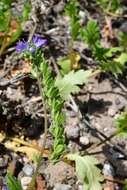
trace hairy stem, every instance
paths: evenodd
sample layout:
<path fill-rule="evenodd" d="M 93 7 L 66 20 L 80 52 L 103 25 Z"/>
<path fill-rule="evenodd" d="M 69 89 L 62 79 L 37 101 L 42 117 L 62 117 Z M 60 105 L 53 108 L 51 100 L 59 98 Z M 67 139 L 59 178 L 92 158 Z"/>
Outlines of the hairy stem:
<path fill-rule="evenodd" d="M 37 164 L 35 172 L 29 185 L 27 189 L 28 190 L 33 190 L 37 189 L 35 188 L 36 182 L 36 178 L 38 174 L 39 169 L 41 165 L 41 160 L 42 162 L 43 155 L 45 148 L 47 135 L 48 127 L 48 122 L 47 111 L 46 102 L 43 90 L 42 89 L 40 74 L 39 70 L 36 66 L 37 79 L 39 90 L 42 100 L 42 102 L 44 110 L 44 136 L 42 148 L 41 152 L 41 156 L 37 162 Z"/>

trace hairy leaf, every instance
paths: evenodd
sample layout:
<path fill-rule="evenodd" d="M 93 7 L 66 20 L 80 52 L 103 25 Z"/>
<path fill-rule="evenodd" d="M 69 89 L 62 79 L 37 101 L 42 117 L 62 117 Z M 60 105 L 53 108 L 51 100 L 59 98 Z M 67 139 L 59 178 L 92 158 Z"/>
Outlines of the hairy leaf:
<path fill-rule="evenodd" d="M 83 71 L 84 70 L 80 70 L 76 72 L 72 71 L 64 76 L 63 78 L 60 76 L 59 75 L 56 79 L 56 80 L 55 84 L 57 88 L 58 87 L 61 97 L 65 100 L 69 99 L 69 95 L 72 93 L 77 93 L 81 90 L 80 89 L 78 85 L 81 85 L 87 82 L 89 77 L 91 76 L 91 70 Z"/>
<path fill-rule="evenodd" d="M 75 161 L 76 167 L 76 172 L 79 179 L 83 184 L 84 188 L 84 190 L 102 190 L 102 187 L 100 183 L 101 182 L 103 181 L 103 178 L 99 169 L 96 165 L 99 164 L 97 159 L 95 157 L 91 156 L 83 156 L 83 157 L 77 154 L 68 154 L 67 157 L 70 161 L 71 160 Z"/>

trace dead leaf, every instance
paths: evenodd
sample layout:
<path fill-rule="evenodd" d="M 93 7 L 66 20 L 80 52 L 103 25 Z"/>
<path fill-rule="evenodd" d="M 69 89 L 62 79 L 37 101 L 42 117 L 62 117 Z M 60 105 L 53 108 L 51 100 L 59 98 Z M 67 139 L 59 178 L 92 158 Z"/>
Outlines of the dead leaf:
<path fill-rule="evenodd" d="M 13 69 L 11 72 L 12 77 L 14 77 L 19 74 L 21 73 L 26 74 L 31 72 L 31 61 L 29 60 L 24 60 L 22 64 L 22 65 L 19 66 Z"/>
<path fill-rule="evenodd" d="M 0 143 L 6 138 L 6 134 L 2 132 L 0 134 Z"/>
<path fill-rule="evenodd" d="M 42 153 L 36 149 L 35 149 L 31 147 L 26 146 L 22 146 L 20 147 L 15 147 L 15 151 L 18 152 L 25 153 L 30 160 L 33 160 L 34 156 Z"/>
<path fill-rule="evenodd" d="M 46 188 L 47 190 L 45 181 L 41 176 L 37 176 L 36 181 L 36 186 L 37 186 L 36 190 L 46 190 Z"/>
<path fill-rule="evenodd" d="M 73 50 L 69 55 L 69 59 L 71 60 L 71 69 L 79 69 L 80 67 L 79 60 L 80 62 L 80 54 L 77 52 Z"/>

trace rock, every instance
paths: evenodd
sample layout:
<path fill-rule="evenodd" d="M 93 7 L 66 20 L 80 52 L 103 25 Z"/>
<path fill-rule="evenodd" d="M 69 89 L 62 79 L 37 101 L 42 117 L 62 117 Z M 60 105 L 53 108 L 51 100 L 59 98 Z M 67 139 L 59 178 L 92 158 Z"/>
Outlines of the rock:
<path fill-rule="evenodd" d="M 28 186 L 32 179 L 32 177 L 27 177 L 29 176 L 25 177 L 22 177 L 21 180 L 21 184 L 24 190 L 26 190 Z"/>
<path fill-rule="evenodd" d="M 120 30 L 125 33 L 127 33 L 127 21 L 126 21 L 120 26 Z"/>
<path fill-rule="evenodd" d="M 115 100 L 116 107 L 120 110 L 123 110 L 125 107 L 127 102 L 126 101 L 123 97 L 119 97 L 118 99 L 118 96 Z"/>
<path fill-rule="evenodd" d="M 74 127 L 68 126 L 65 128 L 65 132 L 68 139 L 77 139 L 79 136 L 80 128 L 77 126 Z"/>
<path fill-rule="evenodd" d="M 48 182 L 50 187 L 54 187 L 56 183 L 64 184 L 66 180 L 67 180 L 69 184 L 69 180 L 75 176 L 74 173 L 74 168 L 68 164 L 62 161 L 59 162 L 54 165 L 53 163 L 49 163 L 48 167 L 44 170 L 41 171 L 40 169 L 40 173 L 42 173 L 45 177 Z"/>
<path fill-rule="evenodd" d="M 115 116 L 115 115 L 117 111 L 118 110 L 114 107 L 110 107 L 108 110 L 108 115 L 112 117 Z"/>
<path fill-rule="evenodd" d="M 118 161 L 118 163 L 116 169 L 116 174 L 122 177 L 127 177 L 127 160 L 121 160 L 123 161 Z"/>
<path fill-rule="evenodd" d="M 106 176 L 114 176 L 115 174 L 115 172 L 113 166 L 108 162 L 106 162 L 103 167 L 103 174 Z"/>
<path fill-rule="evenodd" d="M 80 136 L 79 142 L 83 145 L 87 145 L 91 142 L 90 141 L 88 136 L 82 136 L 81 138 Z"/>
<path fill-rule="evenodd" d="M 84 190 L 83 185 L 78 185 L 78 190 Z"/>
<path fill-rule="evenodd" d="M 65 128 L 65 133 L 68 139 L 77 139 L 79 137 L 80 133 L 80 127 L 78 125 L 79 121 L 77 117 L 72 117 L 74 118 L 68 118 Z"/>
<path fill-rule="evenodd" d="M 5 168 L 7 166 L 8 160 L 6 158 L 2 157 L 0 157 L 0 168 Z"/>
<path fill-rule="evenodd" d="M 22 171 L 23 169 L 23 171 L 26 176 L 32 176 L 34 172 L 34 168 L 31 166 L 33 165 L 27 164 L 23 167 Z"/>
<path fill-rule="evenodd" d="M 71 190 L 72 188 L 70 185 L 57 183 L 53 189 L 54 190 Z"/>

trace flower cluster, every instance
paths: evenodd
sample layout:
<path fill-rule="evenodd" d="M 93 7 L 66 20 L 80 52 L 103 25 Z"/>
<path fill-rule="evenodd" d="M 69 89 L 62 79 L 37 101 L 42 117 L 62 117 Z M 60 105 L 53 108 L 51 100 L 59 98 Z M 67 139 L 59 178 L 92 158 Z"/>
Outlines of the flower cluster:
<path fill-rule="evenodd" d="M 29 51 L 29 52 L 33 53 L 37 50 L 35 49 L 41 48 L 41 47 L 46 45 L 47 44 L 47 40 L 45 39 L 43 39 L 38 36 L 34 36 L 32 39 L 32 42 L 31 43 L 24 41 L 17 42 L 19 43 L 16 45 L 16 48 L 17 52 L 21 52 L 20 53 L 25 51 Z"/>

